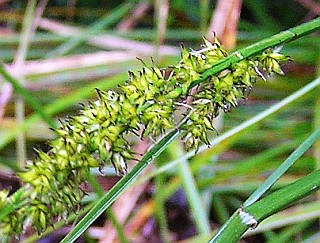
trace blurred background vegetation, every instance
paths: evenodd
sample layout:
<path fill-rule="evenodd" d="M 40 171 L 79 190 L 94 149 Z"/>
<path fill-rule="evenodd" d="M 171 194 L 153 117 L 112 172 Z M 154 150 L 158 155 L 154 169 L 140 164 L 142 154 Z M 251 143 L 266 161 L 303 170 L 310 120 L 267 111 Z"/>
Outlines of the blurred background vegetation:
<path fill-rule="evenodd" d="M 320 3 L 312 0 L 260 0 L 232 0 L 228 1 L 192 0 L 119 1 L 95 0 L 44 0 L 34 1 L 0 0 L 0 57 L 9 72 L 20 81 L 40 103 L 44 112 L 55 120 L 58 127 L 58 120 L 77 113 L 81 103 L 96 99 L 95 87 L 106 90 L 125 82 L 128 70 L 137 71 L 144 66 L 136 57 L 143 59 L 145 63 L 165 67 L 175 63 L 180 59 L 179 44 L 183 43 L 187 48 L 198 49 L 204 36 L 212 40 L 214 32 L 230 51 L 250 44 L 281 31 L 312 19 L 320 13 Z M 78 242 L 203 242 L 215 232 L 255 189 L 320 123 L 320 96 L 317 88 L 275 114 L 194 156 L 186 156 L 179 141 L 175 141 L 128 191 L 115 202 L 112 209 L 97 221 Z M 34 148 L 48 150 L 48 142 L 55 135 L 40 117 L 5 80 L 0 78 L 0 189 L 9 188 L 14 191 L 21 186 L 16 172 L 22 169 L 26 161 L 35 158 Z M 320 35 L 312 34 L 284 46 L 281 52 L 291 56 L 294 61 L 283 66 L 286 76 L 271 76 L 267 82 L 261 81 L 257 83 L 246 100 L 241 101 L 239 107 L 218 118 L 216 126 L 220 135 L 265 110 L 319 76 L 320 70 Z M 320 195 L 313 195 L 273 218 L 247 234 L 242 242 L 320 242 L 319 223 Z M 320 167 L 320 142 L 307 152 L 274 187 L 276 189 L 288 184 Z M 96 200 L 101 190 L 108 190 L 119 179 L 110 166 L 103 170 L 103 175 L 97 171 L 92 171 L 98 178 L 83 186 L 89 192 L 84 204 Z M 57 242 L 71 229 L 67 226 L 53 229 L 38 242 Z M 136 141 L 136 150 L 145 152 L 154 141 Z M 20 240 L 35 241 L 33 229 L 27 229 L 26 233 Z"/>

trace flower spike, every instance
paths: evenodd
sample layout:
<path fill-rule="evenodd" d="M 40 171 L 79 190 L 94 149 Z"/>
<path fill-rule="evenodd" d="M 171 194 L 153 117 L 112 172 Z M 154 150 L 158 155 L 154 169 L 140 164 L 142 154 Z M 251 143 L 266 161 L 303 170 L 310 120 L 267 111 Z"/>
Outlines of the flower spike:
<path fill-rule="evenodd" d="M 101 168 L 107 163 L 112 164 L 117 174 L 121 176 L 127 174 L 127 160 L 135 160 L 136 153 L 131 147 L 130 136 L 137 136 L 141 138 L 148 136 L 157 137 L 178 126 L 182 133 L 182 139 L 186 150 L 194 149 L 196 154 L 201 143 L 211 146 L 207 135 L 209 131 L 215 131 L 214 120 L 221 111 L 229 111 L 231 107 L 237 107 L 239 99 L 245 98 L 257 79 L 264 79 L 263 71 L 268 74 L 274 73 L 283 74 L 280 65 L 290 59 L 269 49 L 258 56 L 244 59 L 232 65 L 217 75 L 211 75 L 194 89 L 190 85 L 201 77 L 203 72 L 229 54 L 215 37 L 213 43 L 204 38 L 202 49 L 189 51 L 181 44 L 181 60 L 176 64 L 163 69 L 155 68 L 153 60 L 150 68 L 139 57 L 144 67 L 137 73 L 129 72 L 129 76 L 125 85 L 121 85 L 115 90 L 104 91 L 96 89 L 98 99 L 83 106 L 78 116 L 73 116 L 61 122 L 60 128 L 54 130 L 58 137 L 50 143 L 51 149 L 46 153 L 42 151 L 37 151 L 38 157 L 32 162 L 27 164 L 24 172 L 19 173 L 27 188 L 22 196 L 28 201 L 28 205 L 22 204 L 14 211 L 5 216 L 0 222 L 0 231 L 5 235 L 20 235 L 27 224 L 32 224 L 36 232 L 41 233 L 56 219 L 66 219 L 69 214 L 78 210 L 85 193 L 81 188 L 81 184 L 88 179 L 90 168 Z M 0 210 L 15 200 L 7 191 L 0 191 Z M 184 124 L 176 124 L 176 117 L 181 114 L 184 118 Z"/>

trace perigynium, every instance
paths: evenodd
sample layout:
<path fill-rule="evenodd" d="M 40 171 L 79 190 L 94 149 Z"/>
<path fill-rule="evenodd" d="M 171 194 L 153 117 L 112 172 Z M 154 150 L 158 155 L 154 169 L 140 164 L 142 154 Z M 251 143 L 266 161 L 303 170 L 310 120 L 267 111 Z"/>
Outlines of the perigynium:
<path fill-rule="evenodd" d="M 203 72 L 228 55 L 227 51 L 222 47 L 217 39 L 212 43 L 205 39 L 201 49 L 196 51 L 189 51 L 182 46 L 182 60 L 176 64 L 163 69 L 145 65 L 141 71 L 137 73 L 129 72 L 129 77 L 126 83 L 114 90 L 103 91 L 97 90 L 98 100 L 85 106 L 78 116 L 70 117 L 61 123 L 61 127 L 55 130 L 57 138 L 50 143 L 51 149 L 47 152 L 37 151 L 38 155 L 34 161 L 28 162 L 24 172 L 18 173 L 25 185 L 25 191 L 22 197 L 23 202 L 14 210 L 1 219 L 0 226 L 3 235 L 21 235 L 25 226 L 32 225 L 39 234 L 56 220 L 66 218 L 70 212 L 75 212 L 79 209 L 82 199 L 86 194 L 81 188 L 81 184 L 87 180 L 90 168 L 101 167 L 110 162 L 114 167 L 118 175 L 125 175 L 127 171 L 127 161 L 134 159 L 135 152 L 127 139 L 129 133 L 142 138 L 148 136 L 156 138 L 176 126 L 176 118 L 181 113 L 188 118 L 180 128 L 183 133 L 182 137 L 186 150 L 193 149 L 197 151 L 201 142 L 210 145 L 207 134 L 215 129 L 213 125 L 214 120 L 221 111 L 228 112 L 230 108 L 238 105 L 238 100 L 244 98 L 256 80 L 273 73 L 284 74 L 279 66 L 289 58 L 268 49 L 260 55 L 242 60 L 217 75 L 211 76 L 196 87 L 192 87 L 192 83 L 201 77 Z M 7 191 L 1 191 L 0 196 L 0 210 L 14 200 Z"/>

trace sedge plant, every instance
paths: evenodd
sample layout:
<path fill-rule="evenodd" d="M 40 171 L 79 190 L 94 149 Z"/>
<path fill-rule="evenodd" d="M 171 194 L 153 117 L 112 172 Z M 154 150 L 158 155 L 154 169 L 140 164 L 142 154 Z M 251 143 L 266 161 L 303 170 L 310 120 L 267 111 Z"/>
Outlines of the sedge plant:
<path fill-rule="evenodd" d="M 25 170 L 18 174 L 24 184 L 23 188 L 10 196 L 8 189 L 0 192 L 0 227 L 2 236 L 20 236 L 26 228 L 32 226 L 39 234 L 58 220 L 67 219 L 70 214 L 80 210 L 82 200 L 86 193 L 81 186 L 88 178 L 91 168 L 101 168 L 110 162 L 119 176 L 124 176 L 112 190 L 113 195 L 102 198 L 87 215 L 90 219 L 74 229 L 64 242 L 72 242 L 94 221 L 139 174 L 177 135 L 181 135 L 185 149 L 197 152 L 201 143 L 210 146 L 208 132 L 215 132 L 214 121 L 221 111 L 226 112 L 238 105 L 238 101 L 247 97 L 256 80 L 264 80 L 273 73 L 284 75 L 280 65 L 290 60 L 287 56 L 274 51 L 273 47 L 294 39 L 320 28 L 320 18 L 294 28 L 229 55 L 216 37 L 212 43 L 205 39 L 201 49 L 188 51 L 182 44 L 181 49 L 181 60 L 176 64 L 161 69 L 153 65 L 149 66 L 145 64 L 142 70 L 136 73 L 129 72 L 129 78 L 125 84 L 107 91 L 97 90 L 98 99 L 85 105 L 78 115 L 70 117 L 61 122 L 60 128 L 53 129 L 58 137 L 50 142 L 51 149 L 47 152 L 38 150 L 36 160 L 27 162 Z M 140 155 L 135 152 L 129 139 L 130 136 L 159 138 L 164 135 L 127 175 L 127 160 L 137 160 Z"/>

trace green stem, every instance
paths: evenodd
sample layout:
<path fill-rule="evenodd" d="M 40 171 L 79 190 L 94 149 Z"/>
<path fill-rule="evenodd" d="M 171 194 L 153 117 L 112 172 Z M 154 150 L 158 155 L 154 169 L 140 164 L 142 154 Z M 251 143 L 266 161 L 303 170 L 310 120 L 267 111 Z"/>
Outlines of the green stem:
<path fill-rule="evenodd" d="M 181 179 L 183 188 L 187 197 L 189 206 L 192 212 L 193 217 L 197 228 L 199 233 L 205 235 L 210 233 L 210 225 L 207 214 L 206 215 L 204 204 L 196 185 L 195 179 L 193 176 L 188 163 L 187 160 L 185 160 L 178 164 L 178 172 Z M 183 150 L 179 147 L 179 144 L 176 144 L 175 148 L 175 152 L 180 158 L 183 154 Z"/>
<path fill-rule="evenodd" d="M 210 1 L 208 0 L 200 0 L 199 5 L 200 10 L 199 13 L 199 27 L 201 34 L 205 35 L 207 30 L 208 21 L 210 16 L 209 14 L 210 8 Z"/>
<path fill-rule="evenodd" d="M 320 17 L 313 20 L 282 32 L 271 37 L 263 40 L 244 48 L 237 51 L 231 54 L 227 57 L 217 62 L 214 66 L 203 72 L 201 78 L 193 82 L 191 86 L 193 87 L 205 80 L 209 77 L 218 73 L 228 68 L 233 64 L 238 62 L 251 56 L 260 53 L 266 49 L 292 41 L 315 31 L 320 29 Z"/>
<path fill-rule="evenodd" d="M 169 243 L 170 242 L 169 235 L 169 229 L 167 221 L 165 206 L 165 202 L 164 191 L 166 190 L 166 186 L 165 175 L 163 174 L 155 178 L 155 187 L 156 191 L 155 196 L 155 214 L 158 224 L 162 241 L 165 243 Z M 156 160 L 156 163 L 158 167 L 159 165 L 159 160 Z"/>
<path fill-rule="evenodd" d="M 179 130 L 175 129 L 167 135 L 151 149 L 147 152 L 138 164 L 125 176 L 119 180 L 113 188 L 103 197 L 97 202 L 94 206 L 76 226 L 72 230 L 61 242 L 64 243 L 70 243 L 75 241 L 95 220 L 113 203 L 122 192 L 129 187 L 132 183 L 143 171 L 152 161 L 155 158 L 180 134 Z"/>
<path fill-rule="evenodd" d="M 172 141 L 178 136 L 180 130 L 175 129 L 155 145 L 152 149 L 148 151 L 139 163 L 124 177 L 102 198 L 101 198 L 89 212 L 61 242 L 73 242 L 93 223 L 95 219 L 99 217 L 116 199 L 142 172 L 146 166 L 164 150 L 168 145 Z M 193 83 L 193 87 L 198 84 L 210 76 L 216 74 L 229 67 L 233 63 L 235 63 L 245 58 L 258 53 L 270 47 L 281 44 L 287 41 L 291 41 L 302 36 L 307 34 L 320 28 L 320 18 L 315 19 L 315 20 L 291 29 L 252 45 L 239 51 L 220 61 L 214 66 L 203 73 L 203 77 Z"/>
<path fill-rule="evenodd" d="M 73 242 L 112 204 L 123 191 L 129 187 L 132 183 L 142 172 L 151 161 L 159 155 L 179 134 L 179 126 L 167 135 L 157 143 L 155 145 L 152 149 L 148 151 L 138 164 L 124 177 L 103 197 L 99 200 L 89 212 L 75 227 L 65 238 L 62 242 Z M 204 80 L 211 75 L 216 74 L 229 67 L 233 63 L 240 61 L 244 58 L 262 51 L 265 49 L 300 37 L 315 30 L 320 28 L 320 18 L 300 26 L 296 27 L 253 45 L 243 49 L 220 61 L 213 67 L 203 73 L 202 79 L 194 82 L 193 85 L 196 85 Z M 253 204 L 247 208 L 249 209 L 257 204 Z"/>
<path fill-rule="evenodd" d="M 32 30 L 32 28 L 33 18 L 37 2 L 36 0 L 29 0 L 27 6 L 26 11 L 22 26 L 22 33 L 19 40 L 19 46 L 16 57 L 15 56 L 15 61 L 14 65 L 19 65 L 23 63 L 26 58 L 32 35 L 33 35 Z"/>
<path fill-rule="evenodd" d="M 250 205 L 257 201 L 267 190 L 271 188 L 271 187 L 300 157 L 320 138 L 320 128 L 319 128 L 307 138 L 289 157 L 273 172 L 263 184 L 263 185 L 258 188 L 243 204 L 245 207 Z"/>
<path fill-rule="evenodd" d="M 31 39 L 33 33 L 32 28 L 33 18 L 37 2 L 36 0 L 32 0 L 28 2 L 23 22 L 22 27 L 22 33 L 19 41 L 19 45 L 18 49 L 13 65 L 16 69 L 20 69 L 26 58 Z M 25 164 L 26 158 L 26 140 L 25 133 L 19 133 L 17 137 L 16 145 L 17 151 L 17 157 L 18 163 L 21 167 Z M 20 124 L 24 122 L 25 118 L 25 101 L 18 95 L 15 106 L 15 111 L 16 121 Z M 20 79 L 23 85 L 25 77 L 21 76 Z"/>
<path fill-rule="evenodd" d="M 56 126 L 55 122 L 48 114 L 43 111 L 43 107 L 42 106 L 34 96 L 26 89 L 20 84 L 20 82 L 7 72 L 4 66 L 4 64 L 0 59 L 0 75 L 2 75 L 4 79 L 8 81 L 13 86 L 14 90 L 22 96 L 26 102 L 28 104 L 42 117 L 44 121 L 48 123 L 49 126 L 54 127 Z"/>
<path fill-rule="evenodd" d="M 240 210 L 240 209 L 235 212 L 227 223 L 208 243 L 220 243 L 229 242 L 227 243 L 237 242 L 240 238 L 250 227 L 250 225 L 244 223 L 240 216 L 242 210 L 242 214 L 245 212 L 249 215 L 253 216 L 255 220 L 259 223 L 263 220 L 272 215 L 288 207 L 293 203 L 319 189 L 320 187 L 320 169 L 281 189 L 253 204 Z"/>
<path fill-rule="evenodd" d="M 227 222 L 227 221 L 230 216 L 228 212 L 227 208 L 219 193 L 214 193 L 212 197 L 212 201 L 213 209 L 215 212 L 217 218 L 219 222 L 223 223 Z"/>
<path fill-rule="evenodd" d="M 318 95 L 315 101 L 314 112 L 314 127 L 316 128 L 320 128 L 320 111 L 319 106 L 320 108 L 320 96 Z M 316 169 L 320 169 L 320 140 L 318 140 L 315 144 L 313 148 L 313 152 L 315 160 L 315 167 Z M 317 76 L 320 77 L 320 55 L 318 55 L 317 72 Z M 320 87 L 317 87 L 315 92 L 318 94 L 320 93 Z M 320 198 L 320 194 L 318 191 L 317 196 L 319 200 Z M 320 47 L 320 43 L 318 43 L 319 49 Z"/>
<path fill-rule="evenodd" d="M 317 79 L 309 83 L 303 87 L 281 101 L 248 120 L 233 128 L 224 133 L 210 141 L 211 147 L 215 147 L 228 139 L 242 132 L 246 129 L 256 124 L 267 117 L 275 113 L 284 107 L 297 100 L 309 92 L 312 91 L 320 85 L 320 78 Z M 160 168 L 144 177 L 139 183 L 141 183 L 154 177 L 161 173 L 162 173 L 174 167 L 181 162 L 194 156 L 194 151 L 190 151 L 183 156 L 161 167 Z M 204 145 L 199 147 L 199 153 L 206 150 L 208 146 Z"/>
<path fill-rule="evenodd" d="M 259 202 L 255 203 L 274 183 L 298 158 L 309 149 L 311 145 L 315 143 L 320 137 L 320 127 L 315 132 L 304 141 L 282 164 L 265 182 L 265 183 L 256 190 L 248 199 L 244 204 L 244 208 L 250 208 L 258 203 L 265 199 L 263 199 Z M 236 221 L 235 213 L 225 224 L 219 231 L 216 235 L 210 242 L 224 242 L 219 240 L 220 238 L 223 239 L 226 237 L 230 237 L 229 233 L 230 227 L 233 228 L 237 224 Z M 277 198 L 279 199 L 274 201 L 275 205 L 282 203 L 282 198 Z M 292 197 L 299 195 L 300 192 L 297 191 L 297 195 L 292 195 Z M 277 205 L 273 207 L 278 207 Z M 289 204 L 292 202 L 288 203 Z M 240 238 L 241 234 L 239 237 Z"/>
<path fill-rule="evenodd" d="M 120 242 L 123 243 L 128 243 L 128 240 L 127 240 L 122 226 L 121 225 L 111 207 L 107 210 L 106 211 L 106 215 L 109 219 L 115 228 L 117 232 L 119 239 Z M 94 175 L 90 174 L 88 178 L 88 181 L 93 189 L 97 194 L 99 198 L 102 198 L 103 197 L 105 193 L 103 189 Z"/>

